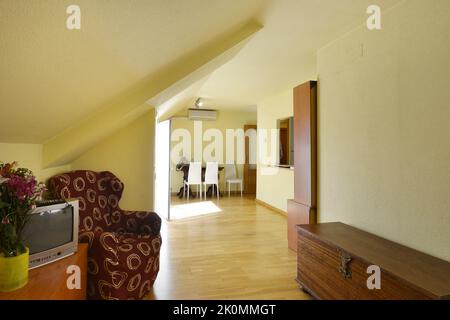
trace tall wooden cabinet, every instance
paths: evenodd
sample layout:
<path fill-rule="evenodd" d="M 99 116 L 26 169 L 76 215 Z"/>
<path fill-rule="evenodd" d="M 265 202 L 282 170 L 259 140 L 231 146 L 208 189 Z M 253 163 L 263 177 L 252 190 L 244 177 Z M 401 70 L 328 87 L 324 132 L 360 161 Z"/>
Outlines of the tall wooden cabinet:
<path fill-rule="evenodd" d="M 297 251 L 297 234 L 296 225 L 301 224 L 312 224 L 316 223 L 317 200 L 317 81 L 310 81 L 294 88 L 293 92 L 294 108 L 294 199 L 288 200 L 288 244 L 290 249 Z"/>

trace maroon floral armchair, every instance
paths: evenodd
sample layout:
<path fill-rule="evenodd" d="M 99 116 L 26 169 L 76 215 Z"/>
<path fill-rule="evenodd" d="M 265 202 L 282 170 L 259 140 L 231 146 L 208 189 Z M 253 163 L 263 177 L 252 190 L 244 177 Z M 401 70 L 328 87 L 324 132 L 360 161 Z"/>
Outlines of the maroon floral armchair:
<path fill-rule="evenodd" d="M 79 170 L 52 177 L 49 181 L 49 189 L 53 196 L 64 199 L 75 198 L 79 199 L 79 212 L 80 216 L 79 231 L 79 241 L 89 243 L 88 260 L 88 280 L 87 293 L 89 299 L 141 299 L 150 292 L 159 270 L 159 255 L 161 243 L 160 231 L 161 219 L 155 212 L 126 211 L 119 208 L 119 203 L 124 187 L 123 183 L 111 172 L 98 172 Z"/>

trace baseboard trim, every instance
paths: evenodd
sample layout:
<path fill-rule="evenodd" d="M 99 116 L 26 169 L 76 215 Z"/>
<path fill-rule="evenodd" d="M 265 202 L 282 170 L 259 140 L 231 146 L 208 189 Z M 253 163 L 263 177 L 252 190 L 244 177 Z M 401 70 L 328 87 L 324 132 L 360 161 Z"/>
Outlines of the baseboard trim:
<path fill-rule="evenodd" d="M 287 217 L 287 212 L 284 211 L 269 204 L 264 201 L 263 201 L 259 199 L 255 199 L 256 203 L 265 207 L 277 213 L 286 217 Z"/>

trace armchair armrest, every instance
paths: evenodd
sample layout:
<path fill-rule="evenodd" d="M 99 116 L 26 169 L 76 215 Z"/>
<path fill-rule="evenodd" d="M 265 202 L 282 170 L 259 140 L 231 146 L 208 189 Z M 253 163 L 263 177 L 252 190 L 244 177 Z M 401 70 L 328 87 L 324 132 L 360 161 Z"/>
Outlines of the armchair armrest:
<path fill-rule="evenodd" d="M 119 229 L 123 231 L 145 235 L 156 236 L 160 234 L 161 223 L 161 219 L 155 212 L 141 211 L 132 211 L 122 210 L 122 218 L 118 225 Z"/>
<path fill-rule="evenodd" d="M 159 270 L 159 265 L 158 260 L 161 241 L 160 236 L 141 237 L 140 235 L 121 235 L 114 232 L 110 232 L 98 230 L 86 231 L 80 234 L 80 241 L 89 244 L 88 255 L 88 281 L 87 292 L 90 299 L 100 299 L 104 300 L 119 299 L 124 300 L 130 298 L 140 299 L 149 292 Z M 137 284 L 130 279 L 139 279 Z M 143 284 L 139 285 L 141 281 Z"/>
<path fill-rule="evenodd" d="M 105 256 L 116 261 L 118 260 L 117 251 L 118 253 L 119 240 L 116 234 L 112 232 L 109 232 L 93 230 L 94 231 L 81 231 L 79 234 L 79 243 L 87 243 L 89 246 L 89 252 L 96 256 Z"/>

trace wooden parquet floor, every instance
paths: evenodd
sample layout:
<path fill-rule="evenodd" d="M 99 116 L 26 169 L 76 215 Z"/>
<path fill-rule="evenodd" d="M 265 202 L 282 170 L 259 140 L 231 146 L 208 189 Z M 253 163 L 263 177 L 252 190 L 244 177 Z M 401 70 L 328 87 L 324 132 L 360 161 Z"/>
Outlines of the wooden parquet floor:
<path fill-rule="evenodd" d="M 162 230 L 163 244 L 161 253 L 160 272 L 148 299 L 169 299 L 173 300 L 194 299 L 253 299 L 257 300 L 272 299 L 276 300 L 287 299 L 309 299 L 308 295 L 302 292 L 296 282 L 296 254 L 287 248 L 286 217 L 257 204 L 253 198 L 233 196 L 230 198 L 224 197 L 219 200 L 195 201 L 188 202 L 172 198 L 172 209 L 181 219 L 163 223 Z M 188 217 L 183 218 L 184 211 Z M 197 211 L 202 215 L 195 216 Z"/>

